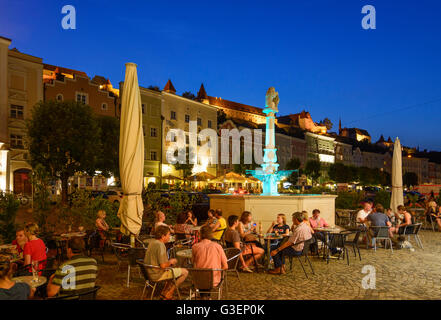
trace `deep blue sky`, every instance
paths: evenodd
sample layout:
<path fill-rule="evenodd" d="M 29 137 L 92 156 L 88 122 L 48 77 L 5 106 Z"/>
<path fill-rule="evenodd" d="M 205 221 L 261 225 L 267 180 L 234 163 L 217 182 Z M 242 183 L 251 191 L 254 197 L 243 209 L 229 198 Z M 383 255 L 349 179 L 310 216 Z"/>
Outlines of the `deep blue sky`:
<path fill-rule="evenodd" d="M 394 1 L 390 0 L 350 0 L 228 1 L 162 1 L 158 0 L 94 1 L 52 0 L 38 1 L 0 0 L 0 35 L 14 39 L 11 47 L 17 47 L 20 51 L 42 57 L 45 63 L 59 65 L 84 71 L 90 76 L 98 74 L 109 78 L 115 86 L 124 79 L 124 62 L 136 62 L 141 86 L 158 85 L 162 88 L 169 77 L 180 94 L 188 90 L 196 93 L 202 81 L 210 95 L 262 107 L 266 90 L 273 85 L 280 94 L 280 115 L 309 110 L 315 122 L 329 116 L 337 131 L 339 116 L 344 126 L 366 128 L 376 142 L 382 132 L 387 137 L 399 136 L 403 144 L 423 148 L 441 150 L 441 101 L 420 105 L 441 98 L 441 1 L 435 0 Z M 77 30 L 63 30 L 61 26 L 61 7 L 67 4 L 75 5 L 77 12 Z M 367 4 L 375 5 L 377 15 L 377 30 L 363 30 L 361 26 L 361 8 Z"/>

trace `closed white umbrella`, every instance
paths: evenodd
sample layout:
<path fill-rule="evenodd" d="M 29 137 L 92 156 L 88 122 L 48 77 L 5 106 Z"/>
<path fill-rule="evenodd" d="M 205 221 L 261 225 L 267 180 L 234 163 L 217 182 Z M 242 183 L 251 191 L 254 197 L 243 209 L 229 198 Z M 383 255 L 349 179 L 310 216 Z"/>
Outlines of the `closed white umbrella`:
<path fill-rule="evenodd" d="M 126 235 L 138 235 L 142 227 L 143 206 L 142 197 L 144 158 L 144 140 L 142 122 L 142 115 L 141 100 L 138 82 L 136 64 L 132 63 L 127 63 L 121 103 L 120 137 L 119 154 L 120 177 L 122 188 L 124 194 L 119 208 L 118 215 L 122 223 L 121 228 L 121 232 Z M 134 237 L 132 237 L 132 245 L 134 245 Z"/>
<path fill-rule="evenodd" d="M 391 208 L 393 212 L 397 212 L 397 207 L 404 204 L 403 193 L 402 165 L 402 153 L 400 141 L 397 136 L 394 145 L 392 164 L 392 187 L 391 204 Z"/>

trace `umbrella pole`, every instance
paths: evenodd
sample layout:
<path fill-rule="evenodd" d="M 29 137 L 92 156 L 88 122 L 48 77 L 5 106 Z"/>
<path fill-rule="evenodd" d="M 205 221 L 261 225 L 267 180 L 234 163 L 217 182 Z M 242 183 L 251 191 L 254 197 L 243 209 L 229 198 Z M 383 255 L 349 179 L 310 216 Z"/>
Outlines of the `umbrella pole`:
<path fill-rule="evenodd" d="M 131 233 L 130 236 L 130 244 L 133 249 L 135 246 L 135 235 Z"/>

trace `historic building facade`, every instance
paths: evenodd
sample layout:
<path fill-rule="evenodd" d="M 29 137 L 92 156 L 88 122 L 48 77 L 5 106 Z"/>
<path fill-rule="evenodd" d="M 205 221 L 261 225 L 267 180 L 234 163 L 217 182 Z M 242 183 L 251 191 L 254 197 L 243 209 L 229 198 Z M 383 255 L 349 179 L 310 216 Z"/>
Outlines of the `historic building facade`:
<path fill-rule="evenodd" d="M 12 191 L 17 194 L 21 193 L 27 195 L 31 195 L 32 189 L 30 180 L 32 168 L 28 162 L 29 158 L 26 141 L 26 126 L 25 121 L 31 117 L 31 111 L 35 104 L 43 100 L 42 81 L 42 74 L 43 66 L 42 59 L 37 57 L 22 53 L 15 49 L 9 49 L 12 40 L 6 38 L 0 37 L 0 190 L 5 191 Z"/>

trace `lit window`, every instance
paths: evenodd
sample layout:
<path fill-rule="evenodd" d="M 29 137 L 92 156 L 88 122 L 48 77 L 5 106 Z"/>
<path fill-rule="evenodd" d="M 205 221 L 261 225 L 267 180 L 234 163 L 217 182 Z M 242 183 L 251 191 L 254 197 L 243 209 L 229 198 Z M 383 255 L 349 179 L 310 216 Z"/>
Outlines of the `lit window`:
<path fill-rule="evenodd" d="M 152 128 L 154 127 L 150 128 L 150 136 L 153 137 L 157 137 L 157 128 Z"/>
<path fill-rule="evenodd" d="M 17 148 L 22 149 L 24 148 L 23 141 L 23 136 L 19 135 L 11 134 L 10 137 L 10 144 L 12 148 Z"/>
<path fill-rule="evenodd" d="M 24 108 L 23 106 L 15 105 L 11 105 L 10 112 L 10 116 L 11 118 L 20 119 L 24 119 Z"/>

